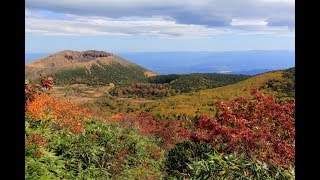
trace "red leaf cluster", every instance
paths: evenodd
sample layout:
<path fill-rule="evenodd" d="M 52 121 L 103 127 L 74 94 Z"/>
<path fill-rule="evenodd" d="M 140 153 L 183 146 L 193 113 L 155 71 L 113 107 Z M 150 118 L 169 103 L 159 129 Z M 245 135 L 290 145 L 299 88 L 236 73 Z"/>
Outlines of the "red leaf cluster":
<path fill-rule="evenodd" d="M 46 78 L 42 78 L 41 81 L 41 86 L 47 89 L 51 90 L 53 88 L 54 82 L 52 77 L 48 77 Z"/>
<path fill-rule="evenodd" d="M 255 89 L 251 92 L 254 98 L 251 100 L 240 98 L 234 100 L 230 102 L 220 102 L 216 103 L 220 116 L 214 119 L 205 115 L 201 115 L 197 124 L 195 124 L 196 128 L 195 132 L 192 132 L 191 139 L 195 141 L 204 141 L 209 143 L 216 147 L 220 147 L 222 151 L 235 151 L 244 155 L 274 164 L 285 166 L 294 163 L 295 147 L 294 149 L 295 126 L 295 103 L 288 103 L 278 104 L 273 97 L 266 97 Z"/>
<path fill-rule="evenodd" d="M 25 87 L 25 96 L 26 104 L 29 101 L 33 101 L 34 99 L 34 95 L 42 92 L 42 88 L 45 88 L 51 90 L 53 88 L 54 82 L 52 77 L 42 78 L 44 77 L 40 76 L 40 84 L 29 84 L 28 80 L 27 82 L 26 80 Z"/>
<path fill-rule="evenodd" d="M 147 112 L 143 112 L 136 115 L 123 113 L 124 114 L 118 114 L 113 116 L 112 119 L 119 123 L 120 124 L 126 127 L 137 127 L 137 128 L 142 135 L 149 136 L 153 136 L 161 139 L 162 145 L 165 148 L 169 148 L 173 147 L 176 143 L 184 141 L 188 139 L 189 139 L 190 133 L 182 127 L 181 123 L 177 121 L 170 119 L 166 119 L 164 120 L 152 117 L 153 116 L 149 113 Z"/>

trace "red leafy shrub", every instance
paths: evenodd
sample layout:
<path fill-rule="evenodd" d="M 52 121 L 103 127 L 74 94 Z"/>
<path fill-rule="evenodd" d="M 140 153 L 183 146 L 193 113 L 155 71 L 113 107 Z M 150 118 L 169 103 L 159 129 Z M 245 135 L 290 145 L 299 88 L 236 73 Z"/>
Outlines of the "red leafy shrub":
<path fill-rule="evenodd" d="M 156 129 L 152 132 L 156 137 L 160 137 L 162 140 L 162 146 L 165 148 L 170 148 L 172 147 L 179 142 L 182 142 L 188 139 L 189 139 L 190 133 L 182 127 L 180 123 L 176 121 L 172 120 L 160 120 L 162 121 L 157 121 Z"/>
<path fill-rule="evenodd" d="M 51 90 L 54 84 L 53 78 L 52 77 L 48 77 L 46 78 L 42 78 L 41 81 L 41 86 L 47 89 Z"/>
<path fill-rule="evenodd" d="M 45 88 L 51 90 L 53 88 L 54 82 L 52 77 L 43 78 L 41 75 L 39 82 L 40 80 L 40 84 L 34 83 L 36 84 L 29 84 L 29 83 L 27 80 L 25 83 L 25 102 L 31 101 L 34 100 L 34 95 L 42 92 L 42 88 Z"/>
<path fill-rule="evenodd" d="M 137 128 L 142 135 L 149 136 L 153 136 L 157 137 L 161 139 L 162 145 L 165 148 L 169 148 L 173 147 L 176 143 L 184 141 L 188 139 L 190 135 L 190 133 L 182 127 L 180 122 L 172 120 L 166 119 L 168 120 L 163 120 L 156 118 L 152 117 L 151 113 L 143 112 L 136 115 L 122 113 L 124 114 L 119 114 L 112 116 L 112 119 L 122 125 L 126 127 L 137 127 Z"/>
<path fill-rule="evenodd" d="M 285 166 L 292 165 L 294 161 L 295 150 L 294 146 L 295 128 L 295 103 L 277 103 L 273 97 L 266 97 L 255 89 L 252 91 L 253 99 L 238 98 L 230 102 L 218 102 L 216 105 L 220 112 L 217 118 L 213 119 L 205 115 L 200 116 L 197 123 L 195 124 L 196 128 L 195 132 L 192 133 L 191 138 L 194 141 L 204 141 L 209 143 L 215 147 L 220 147 L 221 151 L 228 152 L 235 151 L 243 154 L 251 158 L 256 158 L 259 160 L 266 161 L 269 163 Z"/>

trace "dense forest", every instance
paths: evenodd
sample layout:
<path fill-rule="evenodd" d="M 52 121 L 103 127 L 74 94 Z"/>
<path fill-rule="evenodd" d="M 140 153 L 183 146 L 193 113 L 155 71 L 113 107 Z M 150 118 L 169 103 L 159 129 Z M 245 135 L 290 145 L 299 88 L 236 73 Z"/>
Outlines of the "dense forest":
<path fill-rule="evenodd" d="M 274 71 L 254 76 L 211 74 L 161 75 L 147 78 L 142 71 L 133 70 L 128 67 L 115 65 L 107 67 L 118 72 L 114 74 L 106 71 L 100 66 L 94 66 L 90 71 L 85 69 L 74 69 L 53 74 L 51 78 L 44 77 L 25 86 L 26 98 L 26 115 L 25 126 L 26 150 L 25 179 L 31 179 L 295 179 L 294 167 L 295 161 L 295 102 L 294 98 L 295 76 L 295 68 L 279 71 Z M 116 84 L 109 92 L 93 101 L 82 104 L 78 104 L 71 100 L 55 97 L 50 91 L 56 83 L 60 86 L 66 84 L 81 83 L 93 86 L 105 85 L 112 82 Z"/>
<path fill-rule="evenodd" d="M 179 92 L 183 92 L 183 93 L 213 88 L 235 83 L 246 79 L 250 77 L 251 76 L 245 75 L 237 75 L 227 74 L 207 73 L 195 73 L 191 74 L 185 74 L 179 75 L 175 74 L 167 75 L 160 75 L 152 77 L 149 77 L 149 82 L 151 83 L 162 84 L 166 84 L 173 89 L 174 89 Z"/>
<path fill-rule="evenodd" d="M 86 84 L 91 86 L 95 86 L 104 85 L 111 83 L 120 84 L 124 84 L 138 82 L 147 82 L 148 78 L 144 74 L 144 69 L 138 67 L 132 66 L 125 66 L 118 63 L 107 64 L 97 63 L 100 65 L 94 64 L 89 69 L 77 67 L 77 68 L 61 70 L 55 73 L 47 75 L 53 77 L 57 85 L 74 84 Z"/>

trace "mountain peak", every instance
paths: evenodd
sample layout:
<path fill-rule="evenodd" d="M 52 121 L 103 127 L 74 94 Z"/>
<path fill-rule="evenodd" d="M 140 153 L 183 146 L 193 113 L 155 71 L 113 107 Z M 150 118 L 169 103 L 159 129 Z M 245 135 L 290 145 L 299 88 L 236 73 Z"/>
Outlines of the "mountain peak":
<path fill-rule="evenodd" d="M 65 69 L 77 67 L 84 67 L 88 69 L 94 64 L 104 63 L 103 64 L 117 63 L 127 67 L 132 66 L 138 67 L 138 65 L 131 62 L 123 58 L 112 53 L 102 51 L 94 50 L 80 51 L 66 50 L 61 51 L 42 58 L 26 63 L 26 77 L 35 77 L 40 71 L 44 73 L 52 73 L 62 69 Z M 150 71 L 145 69 L 146 75 L 147 76 L 153 75 L 154 73 Z"/>

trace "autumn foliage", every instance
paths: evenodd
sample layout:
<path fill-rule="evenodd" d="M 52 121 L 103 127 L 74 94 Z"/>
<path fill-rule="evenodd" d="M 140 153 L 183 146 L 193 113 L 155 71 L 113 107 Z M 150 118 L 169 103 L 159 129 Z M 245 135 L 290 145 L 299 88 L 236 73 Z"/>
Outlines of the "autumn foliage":
<path fill-rule="evenodd" d="M 162 147 L 166 148 L 170 148 L 174 146 L 176 143 L 184 141 L 188 139 L 190 135 L 190 133 L 184 128 L 182 126 L 180 122 L 172 120 L 172 119 L 163 120 L 156 118 L 152 117 L 151 113 L 143 112 L 137 115 L 131 114 L 126 114 L 126 113 L 114 115 L 111 119 L 115 122 L 116 122 L 126 127 L 136 127 L 142 135 L 148 136 L 152 136 L 160 139 L 162 143 Z"/>
<path fill-rule="evenodd" d="M 195 125 L 197 129 L 192 133 L 191 138 L 194 141 L 205 141 L 215 147 L 220 147 L 223 152 L 237 152 L 245 155 L 251 158 L 256 158 L 262 161 L 266 161 L 271 164 L 275 164 L 283 166 L 293 165 L 294 163 L 295 150 L 294 146 L 295 128 L 295 103 L 288 103 L 278 104 L 272 96 L 267 97 L 255 89 L 252 91 L 253 99 L 251 100 L 242 98 L 238 98 L 229 102 L 218 102 L 216 105 L 220 112 L 217 118 L 213 119 L 205 115 L 200 116 L 198 121 Z"/>
<path fill-rule="evenodd" d="M 37 83 L 31 84 L 28 82 L 25 83 L 25 102 L 31 101 L 34 100 L 34 96 L 35 94 L 39 94 L 44 91 L 41 89 L 44 88 L 50 90 L 53 88 L 54 82 L 52 77 L 43 77 L 41 76 L 39 80 L 41 82 Z"/>
<path fill-rule="evenodd" d="M 41 119 L 52 119 L 57 121 L 61 127 L 65 127 L 70 129 L 76 133 L 82 133 L 82 123 L 92 117 L 90 113 L 85 109 L 78 106 L 73 102 L 68 100 L 60 99 L 50 96 L 46 94 L 34 94 L 34 100 L 26 104 L 26 116 L 32 119 L 38 120 Z"/>
<path fill-rule="evenodd" d="M 153 136 L 161 139 L 162 146 L 166 148 L 171 148 L 177 143 L 190 139 L 195 142 L 203 141 L 210 144 L 215 148 L 219 149 L 223 152 L 236 152 L 250 158 L 254 158 L 258 160 L 286 167 L 294 164 L 295 149 L 294 148 L 295 126 L 295 103 L 278 103 L 273 97 L 264 95 L 256 89 L 252 89 L 252 93 L 253 99 L 239 98 L 232 101 L 221 101 L 214 104 L 219 109 L 215 119 L 206 115 L 201 115 L 194 121 L 185 126 L 186 122 L 184 120 L 178 121 L 170 119 L 160 119 L 153 117 L 150 113 L 144 112 L 137 115 L 124 113 L 111 116 L 111 120 L 127 127 L 136 127 L 142 135 Z"/>
<path fill-rule="evenodd" d="M 42 92 L 41 88 L 46 88 L 50 90 L 53 86 L 53 79 L 50 77 L 46 78 L 43 78 L 40 80 L 41 84 L 31 84 L 33 85 L 27 84 L 25 85 L 26 101 L 25 109 L 26 111 L 26 117 L 34 120 L 49 119 L 56 120 L 61 127 L 69 128 L 72 132 L 77 133 L 81 133 L 83 128 L 82 126 L 83 122 L 92 117 L 90 113 L 85 109 L 80 107 L 73 102 L 68 100 L 60 99 L 51 96 L 45 93 L 40 93 Z"/>

